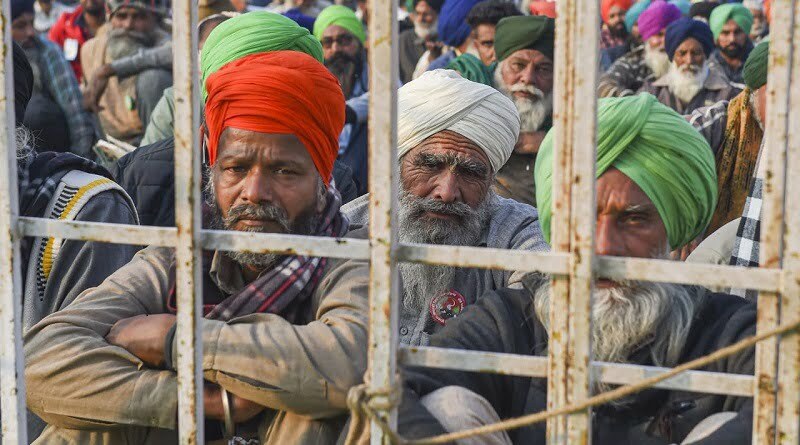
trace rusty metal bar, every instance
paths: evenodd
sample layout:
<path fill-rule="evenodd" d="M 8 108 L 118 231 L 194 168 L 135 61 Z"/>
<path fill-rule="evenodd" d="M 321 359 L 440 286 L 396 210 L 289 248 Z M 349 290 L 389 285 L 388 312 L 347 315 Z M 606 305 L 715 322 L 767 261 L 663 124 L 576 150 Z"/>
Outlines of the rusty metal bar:
<path fill-rule="evenodd" d="M 369 333 L 367 382 L 372 392 L 388 392 L 395 385 L 398 312 L 398 283 L 395 262 L 397 196 L 394 190 L 397 175 L 397 105 L 398 55 L 395 44 L 398 34 L 396 17 L 398 5 L 397 0 L 382 2 L 369 0 L 369 26 L 368 30 L 369 64 L 369 110 L 368 125 L 370 214 L 369 233 L 371 267 L 370 280 L 370 328 Z M 371 444 L 378 445 L 388 441 L 376 423 L 371 422 Z M 378 412 L 380 416 L 393 428 L 396 424 L 396 410 Z"/>
<path fill-rule="evenodd" d="M 800 29 L 797 25 L 800 21 L 800 4 L 795 0 L 787 14 L 794 20 L 792 24 L 790 57 L 785 62 L 791 69 L 787 94 L 789 99 L 787 123 L 788 138 L 785 153 L 785 189 L 783 194 L 784 218 L 782 227 L 783 239 L 782 265 L 784 272 L 783 288 L 781 292 L 781 321 L 787 320 L 800 312 L 800 231 L 800 211 L 794 198 L 800 196 L 800 136 L 797 132 L 788 130 L 800 128 L 800 68 L 796 65 L 800 58 Z M 782 336 L 779 340 L 777 412 L 777 442 L 781 445 L 797 445 L 800 441 L 800 333 L 793 332 Z"/>
<path fill-rule="evenodd" d="M 794 0 L 773 2 L 772 10 L 771 35 L 767 92 L 767 118 L 765 124 L 764 141 L 761 162 L 766 162 L 766 173 L 763 181 L 763 198 L 760 255 L 760 266 L 764 268 L 781 268 L 781 260 L 784 208 L 784 170 L 789 129 L 787 119 L 789 108 L 790 75 L 793 40 L 792 24 Z M 776 439 L 777 353 L 777 339 L 773 338 L 756 345 L 755 375 L 758 389 L 754 400 L 753 443 L 762 444 L 773 444 Z M 777 325 L 780 311 L 780 295 L 773 292 L 761 292 L 758 298 L 757 332 L 762 332 Z"/>
<path fill-rule="evenodd" d="M 22 285 L 20 272 L 19 241 L 15 228 L 18 211 L 17 162 L 15 138 L 15 94 L 13 76 L 13 57 L 11 33 L 11 2 L 2 1 L 3 44 L 1 49 L 3 66 L 0 70 L 0 83 L 3 87 L 0 99 L 0 116 L 4 120 L 0 127 L 0 270 L 4 278 L 0 287 L 0 410 L 2 414 L 0 440 L 7 444 L 27 444 L 24 369 L 24 355 L 22 347 L 22 303 Z"/>
<path fill-rule="evenodd" d="M 177 235 L 175 251 L 176 265 L 177 324 L 176 339 L 178 343 L 177 371 L 178 381 L 178 424 L 179 442 L 183 445 L 205 444 L 203 427 L 204 423 L 201 364 L 202 345 L 200 331 L 202 295 L 200 231 L 201 227 L 200 192 L 199 113 L 198 67 L 197 2 L 189 0 L 178 0 L 173 3 L 173 64 L 175 107 L 175 211 Z"/>
<path fill-rule="evenodd" d="M 524 356 L 512 354 L 465 350 L 456 350 L 432 347 L 402 347 L 398 353 L 399 363 L 405 366 L 429 367 L 443 369 L 456 369 L 468 371 L 543 378 L 547 376 L 548 358 L 539 356 Z M 683 374 L 660 383 L 654 386 L 658 388 L 714 394 L 727 394 L 745 397 L 752 397 L 754 393 L 754 378 L 750 375 L 743 375 L 698 371 L 689 371 Z M 600 362 L 591 362 L 591 372 L 596 380 L 612 384 L 633 384 L 644 379 L 667 372 L 669 368 Z"/>

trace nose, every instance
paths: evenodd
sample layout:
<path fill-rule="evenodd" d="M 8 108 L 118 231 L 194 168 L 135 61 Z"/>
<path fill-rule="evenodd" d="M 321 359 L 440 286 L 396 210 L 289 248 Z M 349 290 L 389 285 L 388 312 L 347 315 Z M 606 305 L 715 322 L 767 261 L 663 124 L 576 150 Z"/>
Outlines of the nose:
<path fill-rule="evenodd" d="M 272 192 L 269 177 L 258 172 L 251 172 L 245 179 L 239 197 L 243 201 L 254 204 L 262 204 L 272 201 Z"/>
<path fill-rule="evenodd" d="M 125 19 L 121 20 L 120 23 L 121 27 L 126 30 L 132 30 L 133 28 L 133 17 L 129 14 Z"/>
<path fill-rule="evenodd" d="M 519 74 L 519 82 L 523 83 L 526 85 L 534 85 L 534 73 L 535 71 L 533 63 L 529 63 Z"/>
<path fill-rule="evenodd" d="M 436 181 L 436 185 L 433 192 L 433 198 L 446 203 L 450 203 L 462 200 L 458 179 L 452 171 L 448 170 L 437 177 Z"/>
<path fill-rule="evenodd" d="M 598 216 L 596 223 L 595 251 L 597 255 L 614 256 L 625 256 L 624 243 L 613 217 Z"/>

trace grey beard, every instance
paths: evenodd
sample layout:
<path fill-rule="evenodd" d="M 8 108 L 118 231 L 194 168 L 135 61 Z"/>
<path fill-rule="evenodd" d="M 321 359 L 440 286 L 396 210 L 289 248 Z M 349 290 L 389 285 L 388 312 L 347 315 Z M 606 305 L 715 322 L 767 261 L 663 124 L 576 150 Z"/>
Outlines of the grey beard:
<path fill-rule="evenodd" d="M 516 85 L 508 86 L 502 76 L 502 71 L 503 67 L 502 62 L 495 68 L 494 79 L 495 85 L 499 91 L 512 100 L 516 107 L 520 117 L 520 132 L 532 132 L 540 130 L 545 121 L 551 116 L 553 104 L 552 93 L 546 93 L 531 85 Z M 536 99 L 522 98 L 513 95 L 514 91 L 526 91 L 534 95 Z"/>
<path fill-rule="evenodd" d="M 15 136 L 16 156 L 18 167 L 23 168 L 28 166 L 35 156 L 34 141 L 35 137 L 30 130 L 22 125 L 18 125 L 15 129 Z"/>
<path fill-rule="evenodd" d="M 652 71 L 656 80 L 668 72 L 670 64 L 669 59 L 665 51 L 652 49 L 647 42 L 644 43 L 645 61 L 646 64 Z"/>
<path fill-rule="evenodd" d="M 436 244 L 440 245 L 473 246 L 477 245 L 490 218 L 495 200 L 495 194 L 490 190 L 482 203 L 474 209 L 463 203 L 448 203 L 419 197 L 401 189 L 400 204 L 398 212 L 400 242 L 407 243 Z M 405 309 L 423 310 L 431 298 L 449 290 L 454 283 L 456 268 L 452 266 L 402 262 L 397 265 L 402 280 L 404 294 L 403 299 Z M 452 221 L 425 217 L 422 213 L 428 210 L 457 215 L 460 221 Z"/>
<path fill-rule="evenodd" d="M 673 366 L 678 363 L 700 299 L 701 288 L 673 284 L 638 282 L 632 282 L 614 288 L 594 290 L 592 302 L 592 330 L 591 337 L 593 360 L 616 363 L 627 363 L 633 353 L 646 346 L 652 361 L 656 366 Z M 533 296 L 535 313 L 546 330 L 550 330 L 550 304 L 552 293 L 549 279 L 542 279 Z M 594 381 L 594 390 L 602 391 L 608 389 L 608 385 Z"/>
<path fill-rule="evenodd" d="M 702 89 L 705 81 L 709 74 L 708 64 L 704 63 L 702 66 L 692 65 L 693 72 L 687 72 L 678 67 L 673 61 L 670 65 L 668 74 L 669 78 L 669 89 L 672 94 L 685 104 L 688 104 Z"/>
<path fill-rule="evenodd" d="M 433 33 L 436 32 L 438 24 L 438 20 L 431 25 L 427 25 L 414 21 L 414 31 L 417 37 L 421 39 L 425 39 L 426 38 Z"/>
<path fill-rule="evenodd" d="M 112 61 L 133 55 L 139 50 L 152 47 L 154 44 L 154 38 L 151 34 L 125 30 L 121 29 L 110 29 L 107 45 L 107 52 Z"/>

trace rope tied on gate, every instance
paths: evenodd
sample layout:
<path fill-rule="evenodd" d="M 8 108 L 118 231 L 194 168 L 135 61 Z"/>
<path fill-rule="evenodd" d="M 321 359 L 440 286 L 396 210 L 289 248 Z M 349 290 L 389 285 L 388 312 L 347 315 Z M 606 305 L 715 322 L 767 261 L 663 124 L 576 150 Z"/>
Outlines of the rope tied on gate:
<path fill-rule="evenodd" d="M 684 372 L 707 365 L 751 347 L 764 340 L 800 329 L 800 319 L 796 319 L 744 339 L 706 355 L 677 366 L 662 374 L 644 379 L 636 383 L 622 386 L 575 403 L 551 410 L 508 419 L 499 422 L 470 429 L 416 440 L 407 440 L 394 431 L 378 412 L 381 408 L 388 409 L 395 406 L 394 404 L 379 406 L 373 405 L 366 384 L 352 388 L 348 396 L 348 406 L 352 411 L 350 434 L 355 430 L 354 424 L 373 420 L 393 444 L 406 445 L 430 445 L 443 444 L 458 440 L 514 429 L 542 422 L 554 417 L 573 413 L 620 399 L 649 388 Z M 356 443 L 349 433 L 346 444 Z M 382 393 L 383 388 L 379 391 L 372 391 L 372 396 Z M 389 389 L 389 391 L 399 393 L 399 389 Z"/>
<path fill-rule="evenodd" d="M 348 392 L 347 405 L 351 413 L 350 424 L 346 438 L 347 445 L 360 443 L 359 437 L 368 437 L 370 420 L 375 421 L 381 429 L 390 439 L 392 443 L 399 444 L 407 443 L 397 432 L 393 431 L 384 418 L 380 416 L 379 411 L 389 411 L 399 405 L 401 398 L 401 380 L 399 374 L 396 374 L 390 387 L 382 387 L 370 390 L 370 385 L 366 383 L 352 387 Z"/>

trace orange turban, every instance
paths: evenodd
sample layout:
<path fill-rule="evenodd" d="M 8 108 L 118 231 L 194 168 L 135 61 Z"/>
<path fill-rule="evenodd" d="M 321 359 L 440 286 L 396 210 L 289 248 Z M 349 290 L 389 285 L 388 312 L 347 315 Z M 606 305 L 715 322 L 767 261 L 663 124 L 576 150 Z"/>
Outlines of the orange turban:
<path fill-rule="evenodd" d="M 604 23 L 608 23 L 610 11 L 613 6 L 617 6 L 622 9 L 623 13 L 632 7 L 633 0 L 602 0 L 601 5 L 601 15 Z"/>
<path fill-rule="evenodd" d="M 321 177 L 327 185 L 330 181 L 334 162 L 339 151 L 338 138 L 345 122 L 345 100 L 337 79 L 319 62 L 307 54 L 296 51 L 276 51 L 254 54 L 231 62 L 207 78 L 206 120 L 208 141 L 208 158 L 210 166 L 216 162 L 219 139 L 224 129 L 230 127 L 263 133 L 284 134 L 293 134 L 305 145 Z"/>

